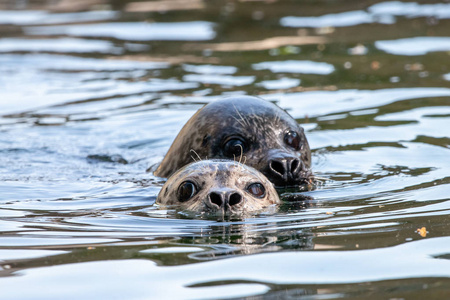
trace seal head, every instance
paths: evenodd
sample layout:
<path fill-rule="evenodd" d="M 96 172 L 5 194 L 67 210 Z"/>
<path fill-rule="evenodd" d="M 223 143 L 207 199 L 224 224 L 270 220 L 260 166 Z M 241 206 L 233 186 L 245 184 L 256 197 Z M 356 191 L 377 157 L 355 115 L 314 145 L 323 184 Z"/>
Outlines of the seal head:
<path fill-rule="evenodd" d="M 311 162 L 310 148 L 302 127 L 286 112 L 274 104 L 259 98 L 250 96 L 240 96 L 227 98 L 209 103 L 192 116 L 179 133 L 162 162 L 154 173 L 158 177 L 167 177 L 183 166 L 192 161 L 192 155 L 203 158 L 239 160 L 242 156 L 242 162 L 260 171 L 272 182 L 278 187 L 295 186 L 309 182 L 312 175 L 310 168 Z"/>
<path fill-rule="evenodd" d="M 251 167 L 229 160 L 204 160 L 187 165 L 172 175 L 163 186 L 157 198 L 156 203 L 167 205 L 176 205 L 180 206 L 184 209 L 197 212 L 216 212 L 226 214 L 241 213 L 257 211 L 271 205 L 280 203 L 279 197 L 272 184 L 263 174 Z"/>

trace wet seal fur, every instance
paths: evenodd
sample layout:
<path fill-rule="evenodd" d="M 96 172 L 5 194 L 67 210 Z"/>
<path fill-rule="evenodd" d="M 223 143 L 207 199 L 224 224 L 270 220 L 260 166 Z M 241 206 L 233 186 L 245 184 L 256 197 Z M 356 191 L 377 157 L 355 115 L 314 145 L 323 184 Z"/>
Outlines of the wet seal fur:
<path fill-rule="evenodd" d="M 157 197 L 156 203 L 163 205 L 176 205 L 187 210 L 197 212 L 212 212 L 223 214 L 227 214 L 253 212 L 258 211 L 273 204 L 280 204 L 280 199 L 271 182 L 262 174 L 253 168 L 231 160 L 203 160 L 185 166 L 172 175 L 163 186 Z"/>
<path fill-rule="evenodd" d="M 193 153 L 203 159 L 226 159 L 233 160 L 243 155 L 243 163 L 260 171 L 273 183 L 278 187 L 293 186 L 312 183 L 311 160 L 310 148 L 303 130 L 290 115 L 275 104 L 253 96 L 238 96 L 215 101 L 208 104 L 194 114 L 181 130 L 161 163 L 154 174 L 160 177 L 168 177 L 181 168 L 193 161 Z"/>

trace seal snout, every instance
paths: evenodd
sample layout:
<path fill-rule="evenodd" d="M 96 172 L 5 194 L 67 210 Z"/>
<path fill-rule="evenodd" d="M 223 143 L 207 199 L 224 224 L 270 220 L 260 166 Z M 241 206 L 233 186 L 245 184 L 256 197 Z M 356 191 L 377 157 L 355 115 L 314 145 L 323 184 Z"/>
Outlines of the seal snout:
<path fill-rule="evenodd" d="M 299 158 L 295 157 L 288 157 L 285 156 L 281 157 L 275 157 L 269 161 L 268 172 L 268 177 L 273 178 L 273 182 L 278 185 L 280 183 L 285 184 L 283 185 L 289 184 L 293 184 L 298 183 L 299 176 L 302 169 L 302 163 Z"/>
<path fill-rule="evenodd" d="M 226 211 L 227 209 L 232 208 L 232 207 L 237 205 L 243 201 L 243 198 L 241 194 L 234 190 L 229 190 L 223 191 L 217 190 L 219 191 L 211 191 L 208 196 L 207 199 L 210 205 L 210 207 L 213 207 L 217 209 L 222 209 Z"/>

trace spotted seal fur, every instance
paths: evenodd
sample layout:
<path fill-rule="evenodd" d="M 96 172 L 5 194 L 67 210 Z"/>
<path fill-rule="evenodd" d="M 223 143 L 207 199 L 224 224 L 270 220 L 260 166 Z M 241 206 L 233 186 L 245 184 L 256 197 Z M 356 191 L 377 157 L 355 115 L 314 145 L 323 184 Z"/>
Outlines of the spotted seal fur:
<path fill-rule="evenodd" d="M 227 159 L 232 160 L 242 155 L 244 163 L 263 173 L 272 182 L 279 187 L 300 185 L 311 181 L 312 175 L 310 168 L 311 164 L 311 158 L 310 149 L 304 131 L 290 115 L 275 104 L 253 96 L 238 96 L 215 101 L 206 105 L 190 118 L 181 130 L 161 163 L 154 174 L 160 177 L 168 177 L 185 165 L 192 162 L 192 152 L 204 159 Z"/>
<path fill-rule="evenodd" d="M 260 210 L 271 205 L 280 203 L 279 197 L 272 184 L 263 174 L 253 168 L 231 160 L 202 160 L 185 166 L 173 174 L 163 186 L 157 197 L 156 203 L 164 205 L 177 205 L 189 211 L 202 212 L 217 212 L 225 214 L 252 212 Z"/>

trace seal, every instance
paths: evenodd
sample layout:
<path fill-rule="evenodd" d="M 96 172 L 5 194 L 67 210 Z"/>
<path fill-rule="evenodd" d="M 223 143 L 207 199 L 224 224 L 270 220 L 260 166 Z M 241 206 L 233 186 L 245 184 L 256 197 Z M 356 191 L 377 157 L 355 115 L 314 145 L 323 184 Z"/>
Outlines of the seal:
<path fill-rule="evenodd" d="M 213 212 L 227 214 L 252 212 L 260 210 L 273 204 L 279 204 L 280 202 L 278 195 L 272 183 L 261 173 L 255 169 L 235 161 L 227 160 L 202 160 L 185 166 L 172 175 L 163 186 L 157 197 L 156 203 L 164 205 L 177 205 L 187 210 L 197 212 Z"/>
<path fill-rule="evenodd" d="M 312 179 L 310 148 L 303 129 L 288 113 L 272 103 L 257 97 L 249 96 L 239 96 L 217 100 L 206 105 L 194 114 L 181 130 L 161 163 L 154 173 L 157 177 L 168 177 L 183 166 L 191 162 L 193 153 L 204 159 L 228 159 L 233 160 L 242 155 L 244 163 L 260 171 L 273 183 L 278 187 L 293 186 L 310 183 Z"/>

